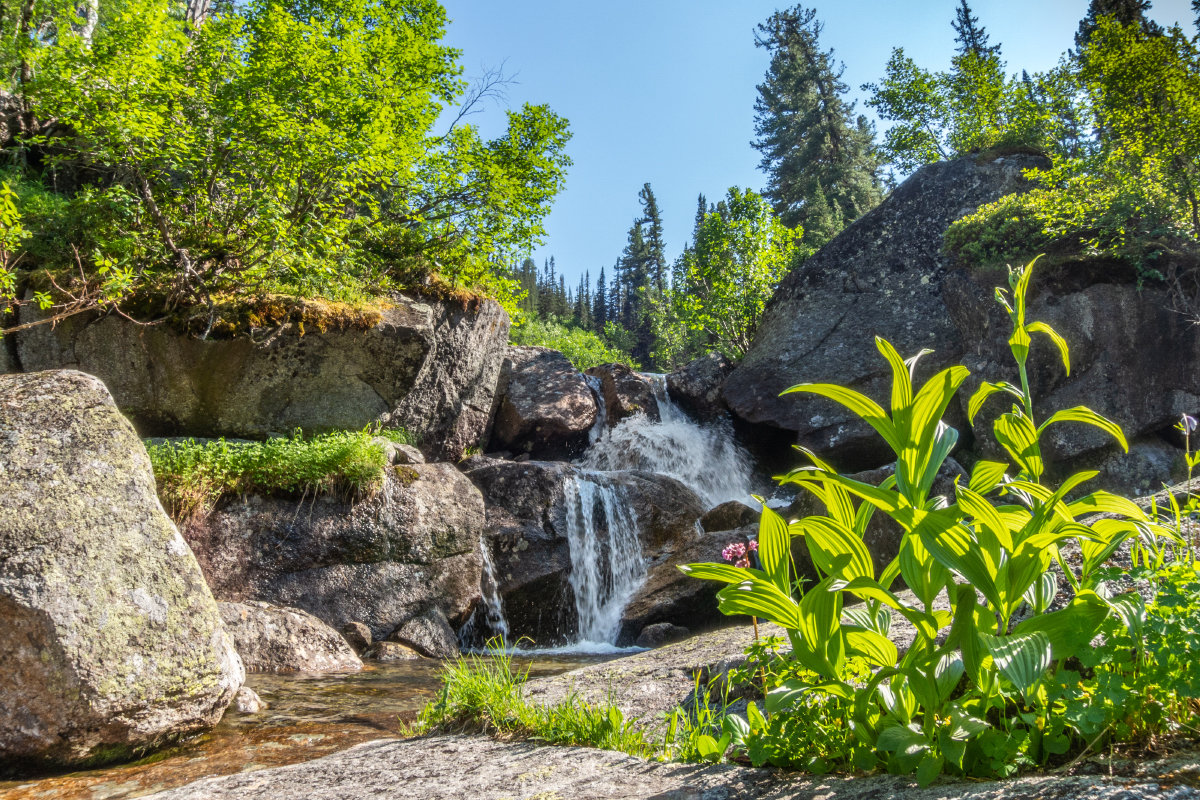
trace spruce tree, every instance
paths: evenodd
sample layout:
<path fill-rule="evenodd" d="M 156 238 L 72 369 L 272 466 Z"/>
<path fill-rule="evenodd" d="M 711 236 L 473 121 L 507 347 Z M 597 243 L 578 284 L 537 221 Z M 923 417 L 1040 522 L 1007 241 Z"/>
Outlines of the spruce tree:
<path fill-rule="evenodd" d="M 1197 31 L 1197 34 L 1200 35 L 1200 0 L 1192 0 L 1192 9 L 1195 16 L 1194 19 L 1194 25 Z"/>
<path fill-rule="evenodd" d="M 966 55 L 971 52 L 980 57 L 999 56 L 1000 45 L 990 46 L 988 35 L 983 27 L 979 25 L 979 20 L 972 13 L 966 0 L 960 0 L 960 5 L 956 12 L 956 18 L 951 24 L 957 35 L 955 40 L 958 44 L 958 55 Z"/>
<path fill-rule="evenodd" d="M 665 291 L 667 270 L 661 214 L 654 194 L 649 183 L 645 183 L 638 196 L 642 204 L 643 214 L 639 222 L 645 225 L 646 255 L 650 282 L 659 296 Z"/>
<path fill-rule="evenodd" d="M 1151 8 L 1151 0 L 1091 0 L 1087 13 L 1080 23 L 1075 38 L 1076 48 L 1086 47 L 1100 19 L 1106 16 L 1111 16 L 1124 27 L 1136 23 L 1147 35 L 1162 35 L 1163 29 L 1145 15 Z"/>
<path fill-rule="evenodd" d="M 605 324 L 609 320 L 608 301 L 608 288 L 604 269 L 602 266 L 596 285 L 592 308 L 593 326 L 597 333 L 603 332 Z"/>
<path fill-rule="evenodd" d="M 840 80 L 844 67 L 834 61 L 833 51 L 823 51 L 818 43 L 822 27 L 814 10 L 798 6 L 774 14 L 756 29 L 756 45 L 768 49 L 772 58 L 755 104 L 755 146 L 762 154 L 761 168 L 769 175 L 765 194 L 786 226 L 802 226 L 809 242 L 820 246 L 880 201 L 882 195 L 879 177 L 880 162 L 875 149 L 873 128 L 864 116 L 854 114 L 854 103 L 845 100 L 849 88 Z"/>

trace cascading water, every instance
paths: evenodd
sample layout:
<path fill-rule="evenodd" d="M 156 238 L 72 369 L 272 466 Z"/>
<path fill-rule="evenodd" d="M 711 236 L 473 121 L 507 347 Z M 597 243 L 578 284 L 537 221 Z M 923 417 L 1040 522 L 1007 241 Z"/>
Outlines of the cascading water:
<path fill-rule="evenodd" d="M 735 443 L 731 425 L 727 422 L 700 426 L 673 403 L 667 392 L 665 375 L 645 374 L 653 387 L 661 419 L 658 423 L 646 415 L 635 415 L 606 430 L 594 441 L 581 460 L 581 465 L 594 470 L 642 470 L 664 474 L 679 480 L 693 490 L 711 507 L 730 500 L 749 502 L 751 493 L 751 462 L 749 454 Z"/>
<path fill-rule="evenodd" d="M 566 527 L 571 563 L 569 582 L 573 591 L 578 619 L 578 648 L 595 650 L 616 641 L 623 609 L 644 580 L 646 571 L 636 518 L 619 488 L 602 482 L 602 477 L 584 472 L 569 480 L 564 488 Z"/>
<path fill-rule="evenodd" d="M 602 435 L 605 429 L 607 413 L 600 377 L 584 373 L 583 376 L 592 392 L 597 404 L 597 415 L 596 420 L 589 432 L 589 445 L 594 444 Z"/>
<path fill-rule="evenodd" d="M 485 538 L 481 536 L 479 543 L 482 563 L 481 586 L 482 606 L 475 609 L 460 631 L 458 636 L 460 645 L 467 649 L 479 646 L 494 637 L 500 637 L 502 641 L 507 642 L 509 637 L 509 627 L 504 614 L 502 601 L 498 589 L 498 582 Z"/>

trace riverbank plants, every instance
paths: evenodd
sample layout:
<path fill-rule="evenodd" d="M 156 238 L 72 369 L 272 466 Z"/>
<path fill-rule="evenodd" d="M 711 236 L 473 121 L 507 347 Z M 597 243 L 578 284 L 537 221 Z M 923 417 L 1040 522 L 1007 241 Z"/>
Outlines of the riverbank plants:
<path fill-rule="evenodd" d="M 1189 666 L 1172 659 L 1172 649 L 1196 636 L 1196 572 L 1191 556 L 1156 559 L 1149 574 L 1160 593 L 1148 604 L 1138 592 L 1119 592 L 1107 559 L 1124 545 L 1162 555 L 1183 544 L 1177 533 L 1154 520 L 1133 502 L 1104 491 L 1081 491 L 1098 473 L 1082 471 L 1053 486 L 1047 483 L 1041 440 L 1047 429 L 1063 424 L 1091 424 L 1128 449 L 1119 426 L 1084 406 L 1038 415 L 1030 389 L 1026 364 L 1035 334 L 1051 342 L 1069 372 L 1068 345 L 1048 324 L 1027 319 L 1026 298 L 1034 264 L 1010 273 L 1010 291 L 996 290 L 1013 326 L 1009 342 L 1018 382 L 982 382 L 969 401 L 967 414 L 973 421 L 990 399 L 1005 395 L 1013 404 L 993 422 L 993 434 L 1009 461 L 980 460 L 949 496 L 933 495 L 934 483 L 959 434 L 940 419 L 969 374 L 961 365 L 945 369 L 917 388 L 912 379 L 922 352 L 906 360 L 886 340 L 875 340 L 893 375 L 889 410 L 853 390 L 833 384 L 802 384 L 787 390 L 827 398 L 850 408 L 884 439 L 896 455 L 896 473 L 877 487 L 841 475 L 814 453 L 804 451 L 809 463 L 781 479 L 817 497 L 826 512 L 790 522 L 764 507 L 758 542 L 759 569 L 723 564 L 692 564 L 680 568 L 695 577 L 726 583 L 717 596 L 722 612 L 765 619 L 784 627 L 790 650 L 778 656 L 788 665 L 766 684 L 763 708 L 753 702 L 745 719 L 729 716 L 730 746 L 757 764 L 798 765 L 789 747 L 813 719 L 841 719 L 840 736 L 825 734 L 811 766 L 915 772 L 923 784 L 945 772 L 975 776 L 1003 775 L 1109 744 L 1187 727 L 1200 691 Z M 903 532 L 898 557 L 878 571 L 863 540 L 873 514 L 886 514 Z M 791 554 L 793 538 L 801 539 L 815 570 L 815 579 L 802 585 Z M 889 637 L 894 620 L 903 618 L 916 632 L 910 646 L 902 653 Z M 872 666 L 869 677 L 847 672 L 855 658 Z M 1060 581 L 1070 600 L 1056 605 Z M 900 578 L 910 591 L 892 590 Z M 1149 707 L 1130 701 L 1149 697 Z"/>
<path fill-rule="evenodd" d="M 207 513 L 226 496 L 254 493 L 311 496 L 329 494 L 345 497 L 358 497 L 371 494 L 382 486 L 389 463 L 383 438 L 399 443 L 412 444 L 411 436 L 401 430 L 383 430 L 376 433 L 364 431 L 334 432 L 305 438 L 301 433 L 262 441 L 193 440 L 147 440 L 146 446 L 156 479 L 160 499 L 173 519 L 182 520 Z"/>

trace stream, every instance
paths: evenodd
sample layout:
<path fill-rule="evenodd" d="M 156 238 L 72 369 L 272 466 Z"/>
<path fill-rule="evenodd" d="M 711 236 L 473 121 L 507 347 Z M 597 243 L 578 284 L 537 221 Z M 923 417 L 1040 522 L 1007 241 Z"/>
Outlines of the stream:
<path fill-rule="evenodd" d="M 410 722 L 441 687 L 440 674 L 443 662 L 431 658 L 392 664 L 369 663 L 362 672 L 311 674 L 249 674 L 245 685 L 255 690 L 270 707 L 258 714 L 246 715 L 230 710 L 214 730 L 151 755 L 141 761 L 104 768 L 13 780 L 0 780 L 0 797 L 4 800 L 116 800 L 137 797 L 184 785 L 203 778 L 308 761 L 375 739 L 400 737 L 403 724 Z M 529 669 L 530 678 L 552 675 L 608 659 L 599 657 L 527 654 L 513 656 L 514 665 Z"/>

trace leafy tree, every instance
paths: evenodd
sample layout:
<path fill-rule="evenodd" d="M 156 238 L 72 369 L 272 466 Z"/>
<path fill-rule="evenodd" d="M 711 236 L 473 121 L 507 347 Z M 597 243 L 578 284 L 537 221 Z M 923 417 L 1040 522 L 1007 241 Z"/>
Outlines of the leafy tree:
<path fill-rule="evenodd" d="M 113 0 L 105 3 L 32 0 L 0 7 L 0 23 L 9 34 L 0 38 L 0 93 L 19 111 L 5 155 L 20 170 L 14 186 L 26 206 L 50 190 L 56 197 L 28 208 L 34 234 L 29 265 L 62 269 L 67 241 L 86 254 L 90 271 L 108 258 L 176 305 L 206 302 L 222 291 L 281 290 L 303 294 L 371 290 L 438 272 L 443 278 L 515 296 L 518 283 L 507 267 L 542 236 L 541 222 L 566 173 L 567 122 L 542 105 L 510 112 L 505 134 L 489 142 L 458 118 L 443 132 L 433 129 L 443 110 L 464 96 L 457 51 L 442 43 L 446 14 L 436 0 L 252 0 L 244 4 L 147 0 Z"/>
<path fill-rule="evenodd" d="M 685 350 L 698 344 L 707 349 L 718 350 L 731 357 L 740 358 L 750 346 L 760 315 L 779 282 L 810 250 L 802 245 L 803 230 L 786 228 L 774 215 L 768 202 L 753 191 L 731 188 L 725 197 L 723 213 L 716 211 L 707 214 L 699 227 L 692 247 L 685 252 L 686 278 L 684 287 L 674 287 L 670 299 L 674 318 L 667 321 L 701 334 L 702 344 L 678 330 L 670 331 L 668 345 L 682 346 L 685 351 L 669 354 L 669 360 L 680 361 L 701 353 Z"/>
<path fill-rule="evenodd" d="M 833 51 L 822 50 L 818 41 L 822 27 L 814 10 L 798 6 L 774 14 L 757 28 L 755 44 L 770 51 L 771 61 L 763 83 L 758 86 L 754 147 L 762 153 L 761 168 L 769 175 L 765 193 L 786 226 L 805 228 L 813 244 L 821 245 L 880 201 L 881 193 L 873 129 L 864 116 L 854 114 L 854 104 L 846 101 L 847 86 L 840 80 L 844 67 L 833 59 Z"/>

